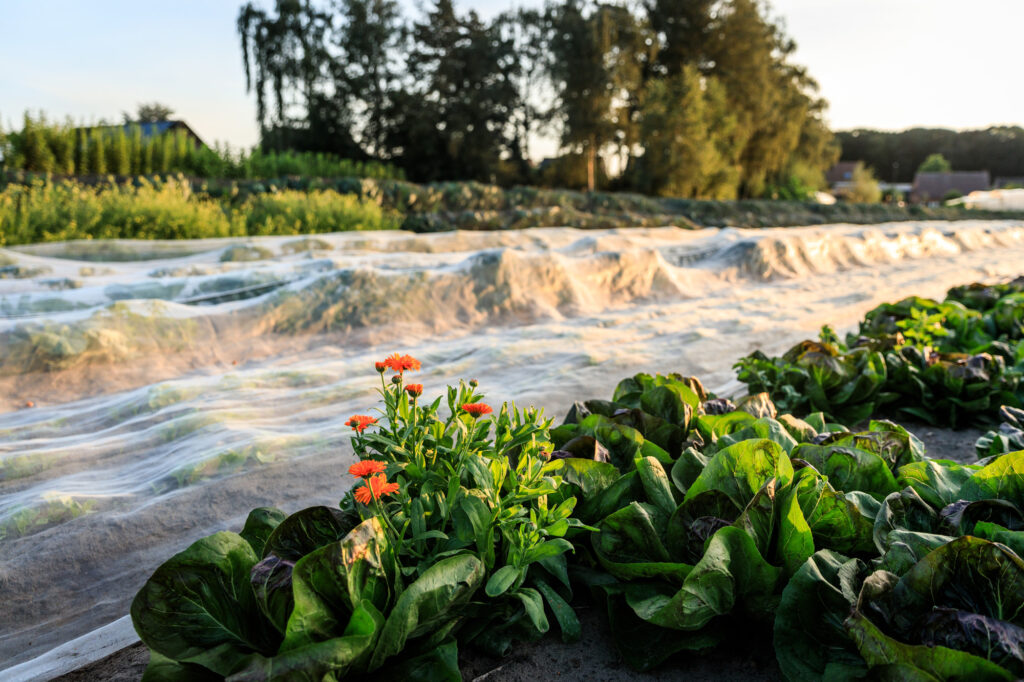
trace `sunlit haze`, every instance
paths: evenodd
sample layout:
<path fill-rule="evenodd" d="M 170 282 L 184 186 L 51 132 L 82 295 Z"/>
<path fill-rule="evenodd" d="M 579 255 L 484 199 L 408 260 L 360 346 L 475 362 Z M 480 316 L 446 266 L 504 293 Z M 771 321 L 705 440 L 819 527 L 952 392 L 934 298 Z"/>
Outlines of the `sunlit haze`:
<path fill-rule="evenodd" d="M 0 42 L 0 120 L 8 130 L 26 109 L 78 120 L 119 119 L 122 111 L 132 111 L 140 101 L 159 101 L 171 105 L 204 139 L 248 147 L 257 141 L 253 97 L 246 93 L 235 22 L 240 0 L 185 0 L 175 3 L 142 3 L 114 0 L 85 3 L 74 0 L 7 0 L 0 5 L 0 26 L 4 26 L 4 40 Z M 863 127 L 895 129 L 919 125 L 965 128 L 1024 121 L 1024 90 L 1015 86 L 1012 71 L 1018 61 L 1018 31 L 1024 20 L 1024 4 L 1018 0 L 981 0 L 968 4 L 954 0 L 775 0 L 772 6 L 800 47 L 795 57 L 820 82 L 824 96 L 831 102 L 829 119 L 836 129 Z M 505 0 L 475 0 L 459 3 L 489 17 L 511 5 Z"/>

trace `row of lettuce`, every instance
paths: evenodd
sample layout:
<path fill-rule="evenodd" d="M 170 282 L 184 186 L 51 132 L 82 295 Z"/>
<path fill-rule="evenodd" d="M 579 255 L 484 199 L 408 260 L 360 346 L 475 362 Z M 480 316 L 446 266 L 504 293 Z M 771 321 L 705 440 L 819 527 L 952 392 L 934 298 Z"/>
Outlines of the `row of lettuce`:
<path fill-rule="evenodd" d="M 1024 398 L 1024 277 L 1008 283 L 993 285 L 974 284 L 953 288 L 943 302 L 915 297 L 877 307 L 866 314 L 857 332 L 848 335 L 845 344 L 826 326 L 818 341 L 803 341 L 780 357 L 769 357 L 758 351 L 737 362 L 738 375 L 752 393 L 767 392 L 781 410 L 798 414 L 820 410 L 846 423 L 854 423 L 881 411 L 953 428 L 996 420 L 1001 406 L 1022 407 Z"/>
<path fill-rule="evenodd" d="M 1016 292 L 975 287 L 957 303 L 911 305 L 908 316 L 895 320 L 891 349 L 842 348 L 833 338 L 820 343 L 831 362 L 791 360 L 822 388 L 828 411 L 779 389 L 732 402 L 708 394 L 698 380 L 677 375 L 638 375 L 620 382 L 610 400 L 579 401 L 557 428 L 536 411 L 506 404 L 492 413 L 471 381 L 430 402 L 407 376 L 420 363 L 401 355 L 378 363 L 383 404 L 380 417 L 354 416 L 357 485 L 335 508 L 313 507 L 288 516 L 276 509 L 254 509 L 240 533 L 222 532 L 200 540 L 162 565 L 138 594 L 130 610 L 136 630 L 152 653 L 144 680 L 334 680 L 372 673 L 375 679 L 459 680 L 458 647 L 465 644 L 498 656 L 554 630 L 567 642 L 583 635 L 573 606 L 594 599 L 606 610 L 612 634 L 624 660 L 639 671 L 649 669 L 675 655 L 735 643 L 738 632 L 773 641 L 779 666 L 788 679 L 1012 680 L 1024 676 L 1024 558 L 1024 415 L 1010 400 L 1002 413 L 1007 423 L 978 442 L 986 456 L 970 465 L 930 452 L 905 428 L 883 418 L 855 425 L 878 406 L 905 410 L 909 402 L 852 399 L 853 392 L 885 394 L 891 359 L 913 348 L 927 358 L 979 341 L 961 367 L 978 355 L 1000 342 L 1011 348 L 1019 333 L 985 326 Z M 842 367 L 851 354 L 879 353 L 881 388 L 856 386 L 842 402 L 820 368 Z M 920 402 L 937 423 L 951 413 L 950 407 Z M 992 419 L 996 411 L 971 407 L 960 419 Z M 930 323 L 914 310 L 953 305 Z M 989 383 L 1016 372 L 1007 365 Z M 940 332 L 957 324 L 962 337 Z"/>

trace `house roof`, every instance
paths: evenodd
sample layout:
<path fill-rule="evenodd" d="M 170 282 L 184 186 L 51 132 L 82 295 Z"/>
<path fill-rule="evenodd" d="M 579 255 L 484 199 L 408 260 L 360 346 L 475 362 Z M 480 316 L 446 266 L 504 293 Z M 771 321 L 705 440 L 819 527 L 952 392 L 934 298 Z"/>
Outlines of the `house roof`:
<path fill-rule="evenodd" d="M 855 161 L 840 161 L 826 172 L 826 181 L 831 186 L 837 183 L 851 181 L 853 173 L 856 167 L 861 162 Z"/>
<path fill-rule="evenodd" d="M 111 131 L 123 129 L 126 134 L 130 135 L 133 127 L 138 127 L 141 131 L 142 136 L 146 138 L 153 137 L 177 130 L 184 130 L 197 146 L 206 146 L 202 139 L 183 121 L 179 120 L 163 120 L 165 121 L 147 122 L 138 121 L 121 124 L 99 126 L 100 129 Z M 81 130 L 89 131 L 94 127 L 86 127 Z"/>
<path fill-rule="evenodd" d="M 948 194 L 955 191 L 962 195 L 966 195 L 973 191 L 989 190 L 991 183 L 991 179 L 988 171 L 955 171 L 951 172 L 920 172 L 915 175 L 912 193 L 912 199 L 916 201 L 940 201 Z"/>
<path fill-rule="evenodd" d="M 146 122 L 128 122 L 123 125 L 125 132 L 129 132 L 132 126 L 138 126 L 141 130 L 143 137 L 149 137 L 158 136 L 165 133 L 180 129 L 184 130 L 189 136 L 195 140 L 198 145 L 205 146 L 205 144 L 199 137 L 184 121 L 178 120 L 162 120 L 164 121 Z"/>

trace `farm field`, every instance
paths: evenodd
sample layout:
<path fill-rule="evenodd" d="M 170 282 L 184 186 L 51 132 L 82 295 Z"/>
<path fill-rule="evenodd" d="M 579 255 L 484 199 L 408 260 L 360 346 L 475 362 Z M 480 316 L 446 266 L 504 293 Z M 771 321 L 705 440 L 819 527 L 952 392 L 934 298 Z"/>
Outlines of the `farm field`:
<path fill-rule="evenodd" d="M 828 324 L 843 334 L 878 304 L 914 295 L 941 299 L 949 287 L 973 281 L 1003 281 L 1020 275 L 1024 256 L 1024 222 L 963 221 L 754 230 L 646 228 L 581 231 L 561 228 L 421 235 L 401 231 L 162 242 L 58 242 L 3 250 L 0 288 L 0 554 L 11 617 L 0 631 L 0 658 L 23 671 L 52 674 L 78 666 L 47 653 L 79 637 L 80 663 L 135 640 L 126 612 L 134 595 L 157 566 L 192 541 L 224 528 L 240 529 L 252 507 L 275 506 L 289 513 L 314 504 L 335 505 L 354 480 L 344 472 L 356 461 L 345 422 L 376 402 L 373 363 L 395 352 L 409 353 L 424 364 L 415 379 L 431 397 L 462 379 L 477 379 L 488 403 L 542 406 L 557 425 L 576 400 L 611 397 L 621 379 L 642 372 L 694 375 L 720 397 L 746 393 L 731 365 L 757 349 L 776 356 Z M 957 459 L 959 453 L 927 453 Z"/>

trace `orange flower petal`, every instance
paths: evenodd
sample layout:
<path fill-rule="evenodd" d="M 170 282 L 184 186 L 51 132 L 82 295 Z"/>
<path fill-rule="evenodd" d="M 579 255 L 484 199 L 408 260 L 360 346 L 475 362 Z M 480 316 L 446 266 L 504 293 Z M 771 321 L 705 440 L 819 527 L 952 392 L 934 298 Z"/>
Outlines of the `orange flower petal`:
<path fill-rule="evenodd" d="M 384 462 L 373 460 L 363 460 L 349 467 L 348 471 L 350 475 L 362 478 L 365 478 L 371 475 L 380 473 L 386 470 L 387 466 Z"/>
<path fill-rule="evenodd" d="M 474 417 L 479 417 L 486 414 L 492 413 L 493 409 L 488 405 L 481 403 L 466 403 L 461 406 L 462 409 Z"/>

